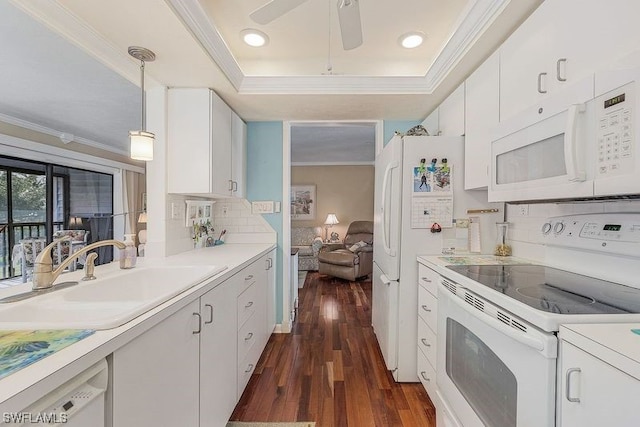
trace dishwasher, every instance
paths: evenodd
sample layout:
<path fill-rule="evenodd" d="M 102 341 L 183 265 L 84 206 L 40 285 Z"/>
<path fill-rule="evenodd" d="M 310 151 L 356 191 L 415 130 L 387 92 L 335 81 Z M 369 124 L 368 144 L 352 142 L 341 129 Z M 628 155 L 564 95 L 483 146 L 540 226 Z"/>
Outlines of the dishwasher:
<path fill-rule="evenodd" d="M 28 425 L 40 423 L 53 426 L 78 427 L 105 427 L 105 394 L 108 383 L 108 369 L 106 359 L 102 360 L 26 408 L 19 414 L 21 418 L 16 425 Z"/>

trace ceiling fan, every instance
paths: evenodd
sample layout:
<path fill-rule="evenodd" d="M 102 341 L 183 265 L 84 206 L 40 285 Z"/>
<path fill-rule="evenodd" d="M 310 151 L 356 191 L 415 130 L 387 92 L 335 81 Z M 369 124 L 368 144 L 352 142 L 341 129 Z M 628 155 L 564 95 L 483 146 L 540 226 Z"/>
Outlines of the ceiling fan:
<path fill-rule="evenodd" d="M 362 30 L 359 6 L 359 0 L 338 0 L 337 6 L 343 46 L 344 50 L 349 50 L 359 47 L 363 42 Z M 264 25 L 269 23 L 304 3 L 309 0 L 271 0 L 270 2 L 259 8 L 250 14 L 251 19 L 256 23 Z"/>

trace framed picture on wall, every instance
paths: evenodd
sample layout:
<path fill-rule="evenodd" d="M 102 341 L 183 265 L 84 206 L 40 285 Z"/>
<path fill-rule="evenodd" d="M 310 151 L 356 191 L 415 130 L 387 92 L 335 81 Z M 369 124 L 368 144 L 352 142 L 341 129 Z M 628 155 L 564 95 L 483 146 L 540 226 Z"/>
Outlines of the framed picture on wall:
<path fill-rule="evenodd" d="M 295 220 L 315 220 L 316 216 L 316 185 L 291 185 L 291 195 L 290 199 L 291 205 L 291 218 Z"/>

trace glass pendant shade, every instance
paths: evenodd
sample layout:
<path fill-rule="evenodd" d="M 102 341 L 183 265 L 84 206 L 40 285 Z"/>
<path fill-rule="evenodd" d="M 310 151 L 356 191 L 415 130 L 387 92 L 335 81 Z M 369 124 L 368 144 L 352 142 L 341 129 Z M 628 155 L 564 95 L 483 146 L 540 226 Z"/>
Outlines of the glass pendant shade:
<path fill-rule="evenodd" d="M 144 131 L 129 131 L 130 141 L 130 156 L 132 159 L 139 160 L 149 161 L 153 160 L 153 146 L 155 135 L 152 133 Z"/>

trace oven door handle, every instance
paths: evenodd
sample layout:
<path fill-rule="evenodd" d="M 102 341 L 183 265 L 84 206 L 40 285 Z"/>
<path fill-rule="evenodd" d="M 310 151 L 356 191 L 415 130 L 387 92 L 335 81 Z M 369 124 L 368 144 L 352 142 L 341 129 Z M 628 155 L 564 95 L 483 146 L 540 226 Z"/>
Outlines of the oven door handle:
<path fill-rule="evenodd" d="M 543 341 L 518 331 L 490 316 L 474 308 L 455 295 L 452 294 L 447 290 L 446 294 L 448 298 L 465 311 L 500 332 L 519 342 L 540 352 L 544 352 L 545 346 Z"/>

